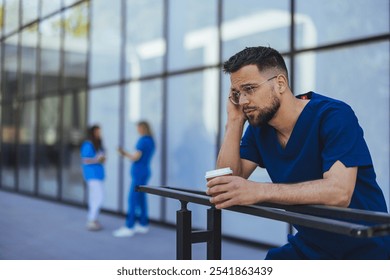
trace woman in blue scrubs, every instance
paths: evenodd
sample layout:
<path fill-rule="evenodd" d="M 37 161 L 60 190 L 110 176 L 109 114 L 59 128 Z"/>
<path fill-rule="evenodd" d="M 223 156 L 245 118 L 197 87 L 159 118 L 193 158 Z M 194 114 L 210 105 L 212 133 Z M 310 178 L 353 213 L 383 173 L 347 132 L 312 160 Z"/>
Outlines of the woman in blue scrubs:
<path fill-rule="evenodd" d="M 155 150 L 155 145 L 150 126 L 148 122 L 144 121 L 140 121 L 137 125 L 137 129 L 140 136 L 136 145 L 136 151 L 133 153 L 129 153 L 120 148 L 118 151 L 121 155 L 132 161 L 130 173 L 132 179 L 128 199 L 128 209 L 125 226 L 124 226 L 113 232 L 114 237 L 129 237 L 134 235 L 134 233 L 147 233 L 149 229 L 148 211 L 146 193 L 142 192 L 136 192 L 135 190 L 136 186 L 147 184 L 151 175 L 150 164 L 151 166 L 151 160 Z"/>
<path fill-rule="evenodd" d="M 101 137 L 101 128 L 97 125 L 93 125 L 88 130 L 88 137 L 83 143 L 80 150 L 82 161 L 82 166 L 83 176 L 88 188 L 88 206 L 87 229 L 93 231 L 101 230 L 102 226 L 98 221 L 98 216 L 100 212 L 104 197 L 104 180 L 105 176 L 104 163 L 106 159 Z"/>

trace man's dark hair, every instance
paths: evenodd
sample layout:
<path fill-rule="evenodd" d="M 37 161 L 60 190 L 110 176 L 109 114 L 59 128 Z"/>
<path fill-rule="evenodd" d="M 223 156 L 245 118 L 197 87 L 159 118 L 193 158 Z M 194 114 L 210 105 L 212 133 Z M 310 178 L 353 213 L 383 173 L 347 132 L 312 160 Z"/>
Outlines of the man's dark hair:
<path fill-rule="evenodd" d="M 281 54 L 276 50 L 270 47 L 259 46 L 257 47 L 247 47 L 243 50 L 237 53 L 227 60 L 223 65 L 223 71 L 230 74 L 235 72 L 244 66 L 251 65 L 257 65 L 260 72 L 262 72 L 273 68 L 283 72 L 288 79 L 288 73 L 286 65 L 284 60 Z"/>

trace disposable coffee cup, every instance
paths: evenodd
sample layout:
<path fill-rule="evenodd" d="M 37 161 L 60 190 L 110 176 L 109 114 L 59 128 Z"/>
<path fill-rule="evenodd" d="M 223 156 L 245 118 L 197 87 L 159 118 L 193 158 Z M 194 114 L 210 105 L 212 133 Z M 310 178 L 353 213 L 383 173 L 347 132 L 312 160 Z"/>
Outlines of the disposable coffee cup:
<path fill-rule="evenodd" d="M 206 180 L 209 181 L 214 178 L 222 176 L 229 176 L 233 174 L 233 171 L 228 167 L 226 168 L 224 168 L 207 171 L 205 177 Z M 220 194 L 221 193 L 216 193 L 211 196 L 216 196 Z"/>
<path fill-rule="evenodd" d="M 216 177 L 223 176 L 233 175 L 233 171 L 228 167 L 226 168 L 224 168 L 212 170 L 206 172 L 205 179 L 208 181 Z"/>

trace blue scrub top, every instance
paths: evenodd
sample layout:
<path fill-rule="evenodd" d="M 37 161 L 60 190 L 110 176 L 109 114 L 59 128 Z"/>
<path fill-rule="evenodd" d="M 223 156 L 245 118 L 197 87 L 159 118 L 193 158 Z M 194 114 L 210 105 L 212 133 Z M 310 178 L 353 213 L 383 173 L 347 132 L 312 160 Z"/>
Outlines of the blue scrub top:
<path fill-rule="evenodd" d="M 82 168 L 84 180 L 88 181 L 89 180 L 94 179 L 98 180 L 102 180 L 105 178 L 105 174 L 104 167 L 102 163 L 88 164 L 83 164 L 82 162 Z M 80 149 L 81 156 L 82 160 L 85 159 L 93 159 L 96 157 L 98 153 L 104 153 L 104 151 L 103 150 L 95 151 L 95 149 L 91 141 L 84 141 Z"/>
<path fill-rule="evenodd" d="M 249 126 L 246 130 L 241 142 L 240 152 L 241 158 L 249 160 L 266 169 L 273 183 L 294 183 L 311 180 L 322 179 L 325 172 L 338 160 L 348 167 L 358 166 L 357 181 L 349 208 L 387 212 L 387 208 L 383 194 L 376 181 L 376 176 L 370 154 L 363 136 L 363 132 L 353 111 L 347 104 L 315 93 L 310 92 L 297 98 L 311 99 L 303 110 L 297 121 L 285 149 L 280 145 L 274 128 L 270 126 L 257 127 Z M 358 258 L 362 251 L 358 252 L 357 256 L 349 255 L 358 246 L 373 246 L 378 248 L 380 254 L 390 256 L 390 238 L 358 239 L 300 226 L 295 226 L 299 233 L 289 238 L 289 242 L 296 246 L 309 258 L 333 258 L 337 259 L 350 258 Z"/>
<path fill-rule="evenodd" d="M 134 178 L 149 177 L 151 174 L 150 163 L 151 165 L 151 160 L 155 150 L 155 144 L 153 138 L 150 136 L 145 135 L 140 137 L 136 145 L 136 150 L 141 151 L 142 153 L 141 157 L 136 161 L 132 163 L 131 170 L 131 176 Z"/>

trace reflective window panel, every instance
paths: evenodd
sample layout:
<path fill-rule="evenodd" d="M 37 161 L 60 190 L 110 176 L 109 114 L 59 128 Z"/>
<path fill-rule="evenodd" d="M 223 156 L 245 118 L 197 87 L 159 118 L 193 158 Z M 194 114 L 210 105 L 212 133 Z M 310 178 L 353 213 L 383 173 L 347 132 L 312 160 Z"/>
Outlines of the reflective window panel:
<path fill-rule="evenodd" d="M 19 14 L 20 0 L 3 0 L 5 9 L 4 10 L 5 17 L 4 18 L 4 33 L 5 35 L 16 31 L 19 27 Z"/>
<path fill-rule="evenodd" d="M 2 66 L 0 69 L 0 103 L 2 102 L 3 98 L 3 89 L 4 91 L 2 76 L 3 78 Z M 0 65 L 3 65 L 3 58 L 1 54 L 2 54 L 2 50 L 3 44 L 0 44 Z"/>
<path fill-rule="evenodd" d="M 45 17 L 48 16 L 48 15 L 58 11 L 61 9 L 61 1 L 63 0 L 41 0 L 41 17 Z"/>
<path fill-rule="evenodd" d="M 377 180 L 384 192 L 389 206 L 389 155 L 390 151 L 389 146 L 390 141 L 389 136 L 389 117 L 390 88 L 389 79 L 390 75 L 389 42 L 367 44 L 359 46 L 315 53 L 307 53 L 297 56 L 296 63 L 296 95 L 311 90 L 347 102 L 355 112 L 364 131 L 365 138 L 369 147 L 377 176 Z"/>
<path fill-rule="evenodd" d="M 21 50 L 20 67 L 20 74 L 19 85 L 20 93 L 26 96 L 35 94 L 37 90 L 37 55 L 38 33 L 38 24 L 34 24 L 29 27 L 24 29 L 21 33 L 21 42 L 20 46 Z"/>
<path fill-rule="evenodd" d="M 2 106 L 2 114 L 1 118 L 2 122 L 1 129 L 1 152 L 0 156 L 1 162 L 1 186 L 5 188 L 12 189 L 16 189 L 16 182 L 15 178 L 16 164 L 16 126 L 17 106 L 7 104 Z"/>
<path fill-rule="evenodd" d="M 36 142 L 36 129 L 37 125 L 36 118 L 36 101 L 29 101 L 21 104 L 20 108 L 18 140 L 18 180 L 19 190 L 20 190 L 32 193 L 34 190 L 35 180 L 35 176 Z"/>
<path fill-rule="evenodd" d="M 217 0 L 189 0 L 185 1 L 179 0 L 169 0 L 168 22 L 169 24 L 168 37 L 169 42 L 168 57 L 168 70 L 176 70 L 207 65 L 213 65 L 218 62 L 219 52 L 217 22 Z"/>
<path fill-rule="evenodd" d="M 58 169 L 60 156 L 59 141 L 59 120 L 60 116 L 58 112 L 60 111 L 59 104 L 59 97 L 51 97 L 49 98 L 45 98 L 40 101 L 39 108 L 40 115 L 39 122 L 39 141 L 37 149 L 39 162 L 38 191 L 40 195 L 48 196 L 54 198 L 58 197 Z"/>
<path fill-rule="evenodd" d="M 132 0 L 126 2 L 127 19 L 126 28 L 127 33 L 126 38 L 126 78 L 134 78 L 142 76 L 161 73 L 163 70 L 163 62 L 166 51 L 166 43 L 163 37 L 164 17 L 164 0 L 148 0 L 144 1 Z M 140 32 L 140 26 L 142 26 L 142 32 Z"/>
<path fill-rule="evenodd" d="M 2 183 L 1 177 L 2 169 L 2 161 L 3 163 L 2 157 L 3 153 L 2 152 L 2 143 L 3 143 L 2 139 L 3 135 L 2 126 L 2 105 L 0 101 L 0 137 L 1 135 L 0 144 L 0 188 L 2 187 L 1 183 Z M 0 3 L 1 5 L 1 1 Z"/>
<path fill-rule="evenodd" d="M 218 81 L 219 69 L 213 69 L 195 73 L 173 76 L 168 79 L 167 138 L 167 185 L 192 189 L 197 190 L 205 190 L 205 172 L 215 168 L 216 148 L 216 137 L 218 125 Z M 193 217 L 193 225 L 197 227 L 206 225 L 205 216 L 206 212 L 203 206 L 197 205 L 192 205 Z M 167 218 L 170 222 L 174 222 L 176 216 L 175 212 L 180 209 L 179 203 L 176 201 L 167 200 Z"/>
<path fill-rule="evenodd" d="M 162 134 L 162 107 L 163 103 L 162 98 L 162 79 L 131 83 L 126 86 L 125 102 L 124 123 L 123 131 L 124 135 L 124 141 L 123 146 L 127 151 L 134 152 L 136 143 L 139 138 L 136 125 L 141 120 L 145 120 L 150 124 L 155 142 L 156 146 L 155 154 L 152 159 L 151 168 L 152 175 L 148 184 L 157 186 L 161 184 L 161 156 L 163 147 L 161 142 Z M 161 218 L 161 197 L 153 195 L 147 195 L 148 205 L 148 209 L 150 218 L 160 220 Z M 124 193 L 123 200 L 124 210 L 127 212 L 129 187 L 131 183 L 130 170 L 130 161 L 124 158 L 123 183 Z"/>
<path fill-rule="evenodd" d="M 1 24 L 4 25 L 4 0 L 0 0 L 0 7 L 3 12 L 2 14 L 3 14 L 0 19 Z M 0 28 L 0 36 L 4 35 L 3 34 L 3 28 Z"/>
<path fill-rule="evenodd" d="M 40 63 L 41 73 L 40 80 L 41 88 L 40 90 L 45 93 L 49 91 L 55 90 L 59 89 L 60 61 L 61 28 L 61 16 L 58 14 L 41 22 L 39 28 L 41 46 Z"/>
<path fill-rule="evenodd" d="M 16 99 L 18 94 L 17 87 L 18 79 L 17 75 L 18 67 L 18 60 L 17 56 L 18 52 L 18 35 L 13 35 L 5 40 L 3 44 L 4 52 L 3 61 L 2 86 L 2 102 L 10 102 Z"/>
<path fill-rule="evenodd" d="M 116 1 L 96 0 L 90 3 L 92 7 L 91 22 L 91 57 L 89 71 L 89 82 L 92 84 L 97 84 L 116 81 L 120 80 L 120 65 L 121 59 L 120 55 L 121 35 L 121 17 L 119 16 L 121 13 L 121 1 Z"/>
<path fill-rule="evenodd" d="M 115 86 L 91 90 L 88 99 L 88 125 L 98 124 L 101 128 L 102 137 L 107 159 L 105 163 L 105 168 L 106 176 L 104 186 L 105 184 L 105 195 L 103 207 L 110 210 L 117 211 L 118 209 L 119 199 L 118 195 L 119 191 L 118 181 L 119 159 L 117 149 L 119 142 L 119 128 L 119 115 L 120 107 L 119 90 L 119 86 Z"/>
<path fill-rule="evenodd" d="M 22 25 L 28 24 L 29 23 L 38 19 L 39 5 L 39 0 L 21 0 L 22 18 Z"/>
<path fill-rule="evenodd" d="M 61 197 L 63 200 L 83 203 L 84 199 L 84 184 L 81 169 L 81 163 L 80 150 L 82 141 L 84 140 L 86 127 L 86 92 L 75 90 L 65 92 L 63 99 L 63 110 L 62 153 L 62 192 Z"/>
<path fill-rule="evenodd" d="M 88 32 L 88 8 L 89 10 L 88 2 L 86 2 L 66 10 L 64 14 L 64 30 L 65 34 L 64 43 L 64 88 L 84 87 L 87 83 L 87 66 Z"/>
<path fill-rule="evenodd" d="M 289 0 L 274 1 L 262 0 L 244 0 L 240 1 L 232 0 L 225 0 L 223 3 L 223 14 L 222 31 L 223 51 L 222 58 L 225 60 L 235 53 L 247 47 L 263 45 L 273 47 L 281 52 L 285 52 L 289 50 L 291 18 Z"/>
<path fill-rule="evenodd" d="M 63 0 L 63 3 L 64 7 L 67 7 L 77 2 L 79 2 L 79 0 Z"/>
<path fill-rule="evenodd" d="M 390 2 L 387 0 L 346 0 L 342 1 L 334 0 L 320 0 L 310 5 L 306 0 L 296 0 L 296 12 L 294 16 L 296 33 L 295 44 L 295 48 L 305 48 L 354 39 L 388 33 L 390 28 L 389 15 Z"/>

